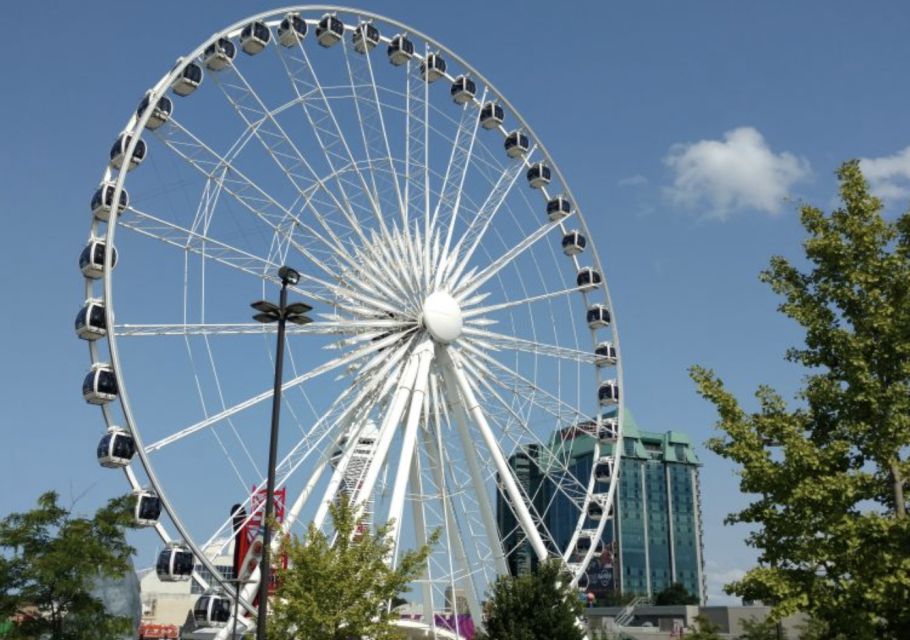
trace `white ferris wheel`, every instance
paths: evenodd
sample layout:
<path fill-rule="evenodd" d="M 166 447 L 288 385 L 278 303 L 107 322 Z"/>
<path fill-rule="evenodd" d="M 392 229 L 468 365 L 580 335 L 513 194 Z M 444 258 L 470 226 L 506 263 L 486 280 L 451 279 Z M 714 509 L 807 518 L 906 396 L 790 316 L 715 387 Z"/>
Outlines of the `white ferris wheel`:
<path fill-rule="evenodd" d="M 553 158 L 513 106 L 481 73 L 440 43 L 399 22 L 360 10 L 325 6 L 302 6 L 259 14 L 221 30 L 183 58 L 150 89 L 117 138 L 93 200 L 89 239 L 80 258 L 86 301 L 76 320 L 77 334 L 87 340 L 92 365 L 82 388 L 86 400 L 101 407 L 107 429 L 97 448 L 101 465 L 123 469 L 136 497 L 136 517 L 168 543 L 157 565 L 162 579 L 192 579 L 208 590 L 201 616 L 214 626 L 225 624 L 236 593 L 203 550 L 228 547 L 234 529 L 229 505 L 240 502 L 251 518 L 251 491 L 265 482 L 275 329 L 250 320 L 249 301 L 276 296 L 279 266 L 288 264 L 301 274 L 289 297 L 313 306 L 314 323 L 289 327 L 276 485 L 287 493 L 283 529 L 303 532 L 310 522 L 330 533 L 327 505 L 343 491 L 377 523 L 393 520 L 396 554 L 422 544 L 433 530 L 442 533 L 409 597 L 429 627 L 450 593 L 463 593 L 468 612 L 479 623 L 483 595 L 494 578 L 529 558 L 559 557 L 582 588 L 587 565 L 601 550 L 618 476 L 623 414 L 618 335 L 603 271 L 579 206 Z M 573 440 L 584 432 L 594 447 L 587 466 L 571 456 Z M 248 621 L 257 584 L 251 582 L 238 593 Z"/>

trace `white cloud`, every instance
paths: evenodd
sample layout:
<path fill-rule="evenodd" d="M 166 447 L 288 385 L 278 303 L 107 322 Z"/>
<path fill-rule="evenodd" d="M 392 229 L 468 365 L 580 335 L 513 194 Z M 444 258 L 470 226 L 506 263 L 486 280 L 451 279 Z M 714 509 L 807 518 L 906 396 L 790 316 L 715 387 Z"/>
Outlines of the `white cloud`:
<path fill-rule="evenodd" d="M 724 219 L 737 210 L 755 209 L 772 214 L 777 214 L 792 185 L 811 176 L 811 169 L 807 160 L 786 151 L 776 154 L 770 149 L 760 132 L 752 127 L 741 127 L 725 133 L 722 140 L 703 140 L 693 143 L 677 144 L 671 147 L 663 161 L 675 174 L 673 185 L 664 190 L 673 203 L 688 208 L 704 208 L 709 217 Z"/>
<path fill-rule="evenodd" d="M 740 579 L 745 575 L 745 571 L 740 568 L 733 568 L 721 566 L 716 562 L 708 560 L 705 569 L 707 588 L 708 601 L 710 605 L 737 605 L 741 604 L 741 600 L 737 597 L 726 594 L 723 590 L 724 585 Z"/>
<path fill-rule="evenodd" d="M 910 195 L 910 145 L 901 151 L 890 156 L 875 158 L 861 158 L 860 167 L 869 183 L 872 191 L 878 196 L 886 200 L 906 200 Z"/>
<path fill-rule="evenodd" d="M 621 187 L 638 187 L 646 185 L 648 181 L 646 177 L 640 174 L 635 175 L 631 176 L 620 179 L 617 184 Z"/>

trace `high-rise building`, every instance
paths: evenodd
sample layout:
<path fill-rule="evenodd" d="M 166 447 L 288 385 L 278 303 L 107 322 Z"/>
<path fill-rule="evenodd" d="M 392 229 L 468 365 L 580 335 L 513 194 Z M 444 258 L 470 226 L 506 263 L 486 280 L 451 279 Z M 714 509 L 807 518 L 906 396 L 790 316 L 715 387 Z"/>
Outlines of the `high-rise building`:
<path fill-rule="evenodd" d="M 650 432 L 640 430 L 630 412 L 625 411 L 623 423 L 623 446 L 613 516 L 605 527 L 602 539 L 603 549 L 589 564 L 586 588 L 600 600 L 607 598 L 610 592 L 654 596 L 674 582 L 680 583 L 701 602 L 705 602 L 701 516 L 698 471 L 700 465 L 688 436 L 676 431 Z M 556 489 L 553 479 L 556 473 L 539 452 L 539 448 L 531 444 L 514 453 L 509 460 L 518 480 L 541 517 L 541 525 L 563 550 L 567 547 L 579 517 L 579 509 L 564 493 Z M 579 478 L 589 478 L 592 471 L 595 440 L 586 429 L 571 428 L 554 434 L 548 448 L 557 454 L 565 471 Z M 515 575 L 536 567 L 536 557 L 522 533 L 504 497 L 499 493 L 497 501 L 497 518 L 510 570 Z M 596 522 L 588 521 L 584 528 L 596 528 Z"/>

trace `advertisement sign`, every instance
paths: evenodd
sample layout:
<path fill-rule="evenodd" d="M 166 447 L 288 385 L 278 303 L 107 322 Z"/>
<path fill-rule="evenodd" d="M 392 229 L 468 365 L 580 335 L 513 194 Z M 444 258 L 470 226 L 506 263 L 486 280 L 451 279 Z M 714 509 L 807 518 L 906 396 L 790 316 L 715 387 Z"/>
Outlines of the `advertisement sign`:
<path fill-rule="evenodd" d="M 235 566 L 236 576 L 243 578 L 248 577 L 255 568 L 261 555 L 263 538 L 264 508 L 267 492 L 266 488 L 254 489 L 251 498 L 251 518 L 238 534 L 235 542 L 238 546 L 235 556 L 239 566 Z M 280 523 L 284 521 L 286 500 L 286 488 L 281 488 L 274 491 L 273 514 L 274 518 Z M 287 557 L 283 555 L 280 559 L 282 567 L 287 568 Z M 271 576 L 270 592 L 275 590 L 274 572 Z"/>

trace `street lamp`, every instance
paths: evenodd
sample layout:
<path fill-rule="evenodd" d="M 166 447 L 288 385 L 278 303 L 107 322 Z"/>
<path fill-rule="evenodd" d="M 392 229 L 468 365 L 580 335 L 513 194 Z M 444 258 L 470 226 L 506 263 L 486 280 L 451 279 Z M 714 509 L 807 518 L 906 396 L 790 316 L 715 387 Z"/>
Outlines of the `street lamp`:
<path fill-rule="evenodd" d="M 252 308 L 259 312 L 252 317 L 257 321 L 264 323 L 278 322 L 274 385 L 271 424 L 267 488 L 264 517 L 262 558 L 260 564 L 259 609 L 257 619 L 257 640 L 266 640 L 266 621 L 270 576 L 271 520 L 273 513 L 277 443 L 282 388 L 285 327 L 287 320 L 302 326 L 313 321 L 305 314 L 313 309 L 302 301 L 287 305 L 287 286 L 298 284 L 300 277 L 299 272 L 287 266 L 282 266 L 278 271 L 278 275 L 281 280 L 280 300 L 279 305 L 263 300 L 252 303 Z"/>

